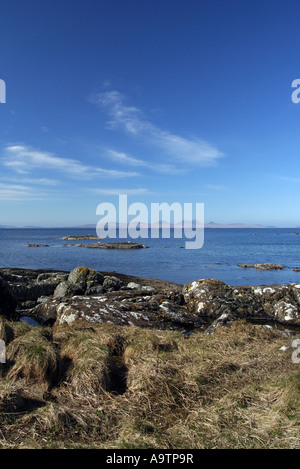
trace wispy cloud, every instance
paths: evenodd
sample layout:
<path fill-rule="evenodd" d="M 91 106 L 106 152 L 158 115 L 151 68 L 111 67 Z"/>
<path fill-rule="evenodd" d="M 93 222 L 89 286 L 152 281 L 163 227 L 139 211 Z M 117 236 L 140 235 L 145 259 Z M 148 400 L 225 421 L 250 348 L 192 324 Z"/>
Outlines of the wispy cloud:
<path fill-rule="evenodd" d="M 151 144 L 158 148 L 170 157 L 175 158 L 177 161 L 204 166 L 214 165 L 217 159 L 223 156 L 222 152 L 214 145 L 199 139 L 188 139 L 165 130 L 161 129 L 146 119 L 140 109 L 126 104 L 126 99 L 122 94 L 117 91 L 106 91 L 97 95 L 92 98 L 92 102 L 103 108 L 108 112 L 110 119 L 108 123 L 109 128 L 113 129 L 118 127 L 122 129 L 132 136 L 143 138 L 146 143 Z"/>
<path fill-rule="evenodd" d="M 46 178 L 32 178 L 24 177 L 20 176 L 22 177 L 4 177 L 0 178 L 1 181 L 10 182 L 21 184 L 27 184 L 45 186 L 55 186 L 59 184 L 59 181 L 57 180 Z"/>
<path fill-rule="evenodd" d="M 300 178 L 291 177 L 285 176 L 276 176 L 277 179 L 279 179 L 290 182 L 294 182 L 298 183 L 300 182 Z"/>
<path fill-rule="evenodd" d="M 101 175 L 114 178 L 118 178 L 131 177 L 138 176 L 139 174 L 135 172 L 131 172 L 125 171 L 127 172 L 115 170 L 109 170 L 100 168 L 96 168 L 95 171 L 95 173 Z"/>
<path fill-rule="evenodd" d="M 138 167 L 142 167 L 165 174 L 182 174 L 186 171 L 181 168 L 177 168 L 173 165 L 169 164 L 154 163 L 156 162 L 150 163 L 140 159 L 134 158 L 130 156 L 123 152 L 119 152 L 112 150 L 107 150 L 107 155 L 112 159 L 119 162 L 119 163 L 133 166 Z"/>
<path fill-rule="evenodd" d="M 33 191 L 31 187 L 26 186 L 18 184 L 12 184 L 0 183 L 0 200 L 40 200 L 44 195 L 39 192 L 38 195 Z"/>
<path fill-rule="evenodd" d="M 42 151 L 36 151 L 26 146 L 17 145 L 13 146 L 7 146 L 5 149 L 5 155 L 3 159 L 3 165 L 19 174 L 29 174 L 35 169 L 48 169 L 63 173 L 69 177 L 79 179 L 89 179 L 100 176 L 116 178 L 131 177 L 139 175 L 135 172 L 131 172 L 111 170 L 86 165 L 75 159 L 57 157 L 51 153 Z"/>
<path fill-rule="evenodd" d="M 91 189 L 92 192 L 96 194 L 105 195 L 118 195 L 122 194 L 127 195 L 134 195 L 143 194 L 148 192 L 148 190 L 144 188 L 131 189 L 117 188 L 110 188 L 108 189 Z"/>

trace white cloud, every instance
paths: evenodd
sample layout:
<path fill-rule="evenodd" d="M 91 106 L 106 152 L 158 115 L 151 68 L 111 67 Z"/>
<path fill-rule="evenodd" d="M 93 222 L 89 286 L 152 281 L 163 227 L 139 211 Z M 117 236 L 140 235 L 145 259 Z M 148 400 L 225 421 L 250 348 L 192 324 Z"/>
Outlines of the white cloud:
<path fill-rule="evenodd" d="M 107 110 L 110 117 L 108 124 L 110 128 L 120 127 L 132 136 L 142 137 L 146 143 L 154 145 L 165 153 L 170 157 L 175 158 L 177 161 L 205 166 L 214 165 L 217 159 L 223 156 L 220 150 L 213 145 L 205 141 L 198 139 L 188 139 L 183 137 L 161 129 L 144 118 L 141 111 L 135 107 L 127 105 L 125 97 L 117 91 L 107 91 L 97 95 L 91 100 L 96 104 Z"/>
<path fill-rule="evenodd" d="M 137 176 L 139 173 L 131 172 L 125 172 L 105 169 L 97 167 L 92 167 L 81 163 L 80 161 L 68 158 L 61 158 L 47 152 L 37 151 L 25 146 L 15 145 L 17 146 L 7 146 L 5 149 L 5 156 L 3 160 L 3 165 L 8 168 L 20 174 L 27 174 L 36 169 L 48 169 L 57 171 L 65 174 L 70 177 L 80 179 L 90 179 L 100 175 L 106 177 L 119 178 Z"/>
<path fill-rule="evenodd" d="M 209 189 L 216 191 L 223 191 L 227 190 L 227 187 L 222 185 L 212 184 L 205 184 L 205 188 L 206 187 Z"/>
<path fill-rule="evenodd" d="M 144 188 L 131 189 L 127 189 L 121 188 L 122 189 L 115 188 L 112 188 L 108 189 L 92 189 L 92 192 L 96 194 L 107 195 L 118 195 L 122 194 L 127 195 L 133 195 L 142 194 L 148 192 L 148 190 Z"/>
<path fill-rule="evenodd" d="M 38 196 L 33 190 L 32 192 L 32 188 L 27 186 L 14 184 L 10 184 L 0 183 L 0 200 L 38 200 L 42 198 L 44 195 L 39 192 Z"/>
<path fill-rule="evenodd" d="M 124 172 L 116 170 L 109 170 L 98 168 L 96 168 L 95 171 L 97 173 L 105 176 L 118 178 L 127 177 L 138 176 L 139 174 L 135 172 Z"/>
<path fill-rule="evenodd" d="M 107 153 L 110 158 L 123 164 L 139 167 L 144 167 L 161 173 L 168 174 L 182 174 L 187 171 L 180 168 L 176 168 L 174 165 L 166 164 L 150 163 L 146 161 L 131 157 L 126 154 L 122 152 L 118 152 L 113 150 L 107 150 Z"/>
<path fill-rule="evenodd" d="M 0 179 L 2 180 L 0 181 L 12 182 L 20 184 L 30 184 L 34 185 L 51 186 L 56 186 L 60 182 L 57 180 L 46 178 L 38 178 L 18 177 L 4 177 Z"/>

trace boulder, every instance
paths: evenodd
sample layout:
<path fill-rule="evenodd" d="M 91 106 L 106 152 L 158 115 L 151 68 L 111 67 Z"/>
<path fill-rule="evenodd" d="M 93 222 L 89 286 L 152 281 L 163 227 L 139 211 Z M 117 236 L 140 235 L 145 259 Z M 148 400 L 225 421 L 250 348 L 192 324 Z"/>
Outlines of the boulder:
<path fill-rule="evenodd" d="M 75 295 L 83 295 L 84 293 L 84 288 L 79 285 L 77 285 L 68 281 L 62 281 L 56 288 L 53 295 L 53 298 L 62 298 L 71 297 Z"/>
<path fill-rule="evenodd" d="M 127 285 L 127 289 L 132 290 L 140 290 L 142 289 L 142 285 L 140 284 L 138 284 L 134 282 L 129 282 Z"/>
<path fill-rule="evenodd" d="M 51 325 L 55 323 L 57 316 L 57 310 L 59 305 L 61 304 L 59 299 L 49 300 L 48 301 L 41 303 L 33 308 L 28 315 L 40 324 L 44 326 Z"/>
<path fill-rule="evenodd" d="M 85 290 L 90 287 L 96 286 L 98 285 L 102 285 L 104 280 L 104 276 L 100 273 L 92 269 L 86 267 L 77 267 L 71 271 L 68 277 L 68 282 L 79 286 Z"/>
<path fill-rule="evenodd" d="M 113 291 L 117 291 L 124 287 L 124 283 L 121 280 L 114 276 L 105 276 L 104 279 L 103 283 L 103 287 L 104 291 L 108 291 L 109 292 Z"/>

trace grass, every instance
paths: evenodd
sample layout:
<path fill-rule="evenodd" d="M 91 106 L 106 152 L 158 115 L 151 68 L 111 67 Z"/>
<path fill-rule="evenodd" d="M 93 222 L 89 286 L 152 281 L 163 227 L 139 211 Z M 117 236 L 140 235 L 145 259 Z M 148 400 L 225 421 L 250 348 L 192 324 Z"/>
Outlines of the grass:
<path fill-rule="evenodd" d="M 300 370 L 298 365 L 292 363 L 290 351 L 278 351 L 287 341 L 278 333 L 239 320 L 230 327 L 219 328 L 212 336 L 195 331 L 187 340 L 180 332 L 152 330 L 131 327 L 117 327 L 109 324 L 93 325 L 80 321 L 70 325 L 57 326 L 53 329 L 22 326 L 16 323 L 5 323 L 5 330 L 10 331 L 10 342 L 7 347 L 8 360 L 0 386 L 0 448 L 105 448 L 109 449 L 152 448 L 168 449 L 235 448 L 300 448 Z"/>

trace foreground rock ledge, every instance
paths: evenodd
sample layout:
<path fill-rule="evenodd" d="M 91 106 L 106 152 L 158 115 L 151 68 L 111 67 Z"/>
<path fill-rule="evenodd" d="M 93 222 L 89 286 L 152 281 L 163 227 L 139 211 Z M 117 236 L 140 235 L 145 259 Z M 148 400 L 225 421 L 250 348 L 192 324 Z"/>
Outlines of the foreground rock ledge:
<path fill-rule="evenodd" d="M 241 319 L 268 323 L 276 321 L 285 325 L 300 326 L 300 284 L 259 286 L 244 286 L 232 287 L 220 281 L 211 279 L 197 280 L 184 286 L 156 279 L 145 279 L 112 272 L 97 272 L 86 267 L 78 267 L 69 272 L 14 269 L 0 269 L 1 288 L 0 293 L 0 315 L 9 318 L 31 317 L 42 325 L 70 324 L 78 320 L 86 320 L 92 323 L 110 323 L 118 325 L 131 325 L 148 328 L 190 330 L 196 328 L 214 328 Z"/>

